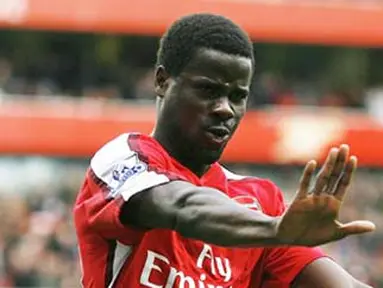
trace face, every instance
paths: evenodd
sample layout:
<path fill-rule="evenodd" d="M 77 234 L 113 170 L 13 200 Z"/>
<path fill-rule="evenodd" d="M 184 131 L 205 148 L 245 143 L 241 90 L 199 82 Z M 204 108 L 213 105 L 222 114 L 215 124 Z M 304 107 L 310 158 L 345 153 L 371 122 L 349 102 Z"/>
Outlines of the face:
<path fill-rule="evenodd" d="M 222 153 L 224 148 L 232 136 L 245 113 L 252 73 L 252 61 L 248 58 L 227 54 L 213 50 L 200 49 L 189 62 L 178 77 L 169 77 L 164 67 L 159 67 L 156 74 L 156 91 L 161 100 L 159 109 L 158 128 L 166 129 L 165 133 L 172 138 L 173 145 L 180 157 L 189 158 L 206 164 L 210 164 L 218 160 Z"/>

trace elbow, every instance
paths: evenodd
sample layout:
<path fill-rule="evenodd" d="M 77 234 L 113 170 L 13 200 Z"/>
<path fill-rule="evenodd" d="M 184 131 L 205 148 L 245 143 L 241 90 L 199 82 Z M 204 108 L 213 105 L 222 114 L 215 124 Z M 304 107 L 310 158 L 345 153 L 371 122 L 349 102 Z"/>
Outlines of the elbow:
<path fill-rule="evenodd" d="M 198 215 L 198 211 L 193 202 L 194 195 L 193 191 L 183 194 L 182 197 L 178 198 L 174 206 L 175 208 L 175 212 L 173 216 L 173 220 L 172 229 L 181 235 L 185 237 L 190 236 L 191 232 L 197 221 Z"/>
<path fill-rule="evenodd" d="M 195 230 L 199 222 L 200 224 L 201 222 L 201 217 L 200 212 L 197 207 L 186 206 L 179 208 L 175 216 L 173 228 L 173 230 L 180 234 L 182 236 L 188 238 L 195 238 L 196 234 Z"/>
<path fill-rule="evenodd" d="M 214 227 L 211 227 L 213 217 L 212 216 L 209 208 L 210 206 L 206 205 L 205 198 L 198 193 L 191 192 L 186 195 L 179 202 L 177 206 L 178 208 L 174 216 L 173 229 L 175 231 L 183 237 L 193 239 L 199 240 L 203 241 L 207 243 L 215 243 L 218 237 L 214 237 L 217 231 L 214 232 Z"/>

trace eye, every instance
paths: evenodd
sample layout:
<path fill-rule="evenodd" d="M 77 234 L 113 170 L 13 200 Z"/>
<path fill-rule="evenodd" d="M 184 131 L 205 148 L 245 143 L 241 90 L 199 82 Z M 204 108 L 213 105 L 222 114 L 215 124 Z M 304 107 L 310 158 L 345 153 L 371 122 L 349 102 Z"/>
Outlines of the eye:
<path fill-rule="evenodd" d="M 213 99 L 219 97 L 220 97 L 222 90 L 219 86 L 212 83 L 200 83 L 196 85 L 196 88 L 200 95 L 205 98 Z"/>
<path fill-rule="evenodd" d="M 215 88 L 214 85 L 207 83 L 203 83 L 198 85 L 198 89 L 202 92 L 206 92 L 211 93 L 209 92 L 214 92 Z"/>
<path fill-rule="evenodd" d="M 247 91 L 237 90 L 239 91 L 234 91 L 231 93 L 230 94 L 230 100 L 236 103 L 240 102 L 244 100 L 248 97 L 248 93 Z"/>

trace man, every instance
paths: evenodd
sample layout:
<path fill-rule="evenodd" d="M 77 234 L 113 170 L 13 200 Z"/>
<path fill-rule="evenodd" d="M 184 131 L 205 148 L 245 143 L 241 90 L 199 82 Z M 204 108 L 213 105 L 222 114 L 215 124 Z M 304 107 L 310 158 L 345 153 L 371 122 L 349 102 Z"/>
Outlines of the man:
<path fill-rule="evenodd" d="M 349 155 L 349 148 L 345 145 L 331 150 L 311 189 L 310 184 L 316 165 L 315 161 L 310 161 L 304 170 L 295 200 L 286 211 L 281 191 L 269 180 L 236 175 L 216 163 L 244 114 L 254 68 L 252 45 L 247 35 L 236 25 L 224 17 L 207 14 L 196 14 L 182 18 L 174 23 L 161 40 L 155 76 L 158 116 L 156 125 L 151 136 L 139 134 L 124 134 L 106 144 L 94 156 L 74 208 L 75 222 L 83 271 L 83 287 L 217 288 L 298 287 L 368 287 L 356 280 L 319 250 L 310 247 L 338 240 L 349 235 L 374 231 L 373 223 L 362 221 L 343 224 L 337 220 L 339 209 L 356 167 L 356 158 Z M 263 141 L 249 137 L 249 141 Z"/>

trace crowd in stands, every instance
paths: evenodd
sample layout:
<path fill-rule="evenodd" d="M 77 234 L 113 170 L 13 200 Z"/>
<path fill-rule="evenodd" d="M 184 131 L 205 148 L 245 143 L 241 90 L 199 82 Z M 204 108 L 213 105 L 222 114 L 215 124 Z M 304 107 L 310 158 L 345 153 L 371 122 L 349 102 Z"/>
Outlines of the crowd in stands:
<path fill-rule="evenodd" d="M 34 77 L 26 75 L 17 75 L 12 62 L 8 59 L 4 58 L 0 58 L 0 98 L 4 99 L 12 97 L 16 95 L 27 95 L 32 97 L 47 96 L 84 97 L 114 100 L 115 99 L 124 99 L 150 103 L 155 99 L 153 88 L 154 69 L 151 67 L 135 67 L 125 72 L 129 83 L 126 87 L 114 77 L 106 75 L 107 72 L 100 71 L 95 80 L 88 84 L 85 83 L 80 89 L 68 90 L 60 88 L 59 80 L 49 76 L 39 77 Z M 312 86 L 303 82 L 293 85 L 285 85 L 286 79 L 272 72 L 261 72 L 255 77 L 253 85 L 254 86 L 253 93 L 250 99 L 250 104 L 252 108 L 260 108 L 265 105 L 313 105 L 325 107 L 343 107 L 364 108 L 366 104 L 365 101 L 366 91 L 347 89 L 334 89 L 320 92 L 316 92 Z"/>
<path fill-rule="evenodd" d="M 88 97 L 108 99 L 126 99 L 145 102 L 153 100 L 153 69 L 159 38 L 153 37 L 78 34 L 24 31 L 0 31 L 0 42 L 5 44 L 0 47 L 0 93 L 2 99 L 16 95 L 42 96 L 57 95 L 72 97 Z M 308 105 L 368 109 L 377 103 L 376 94 L 380 100 L 383 77 L 380 70 L 383 64 L 383 51 L 378 49 L 271 44 L 255 43 L 254 47 L 256 55 L 256 70 L 250 102 L 251 108 L 260 108 L 266 105 Z"/>

